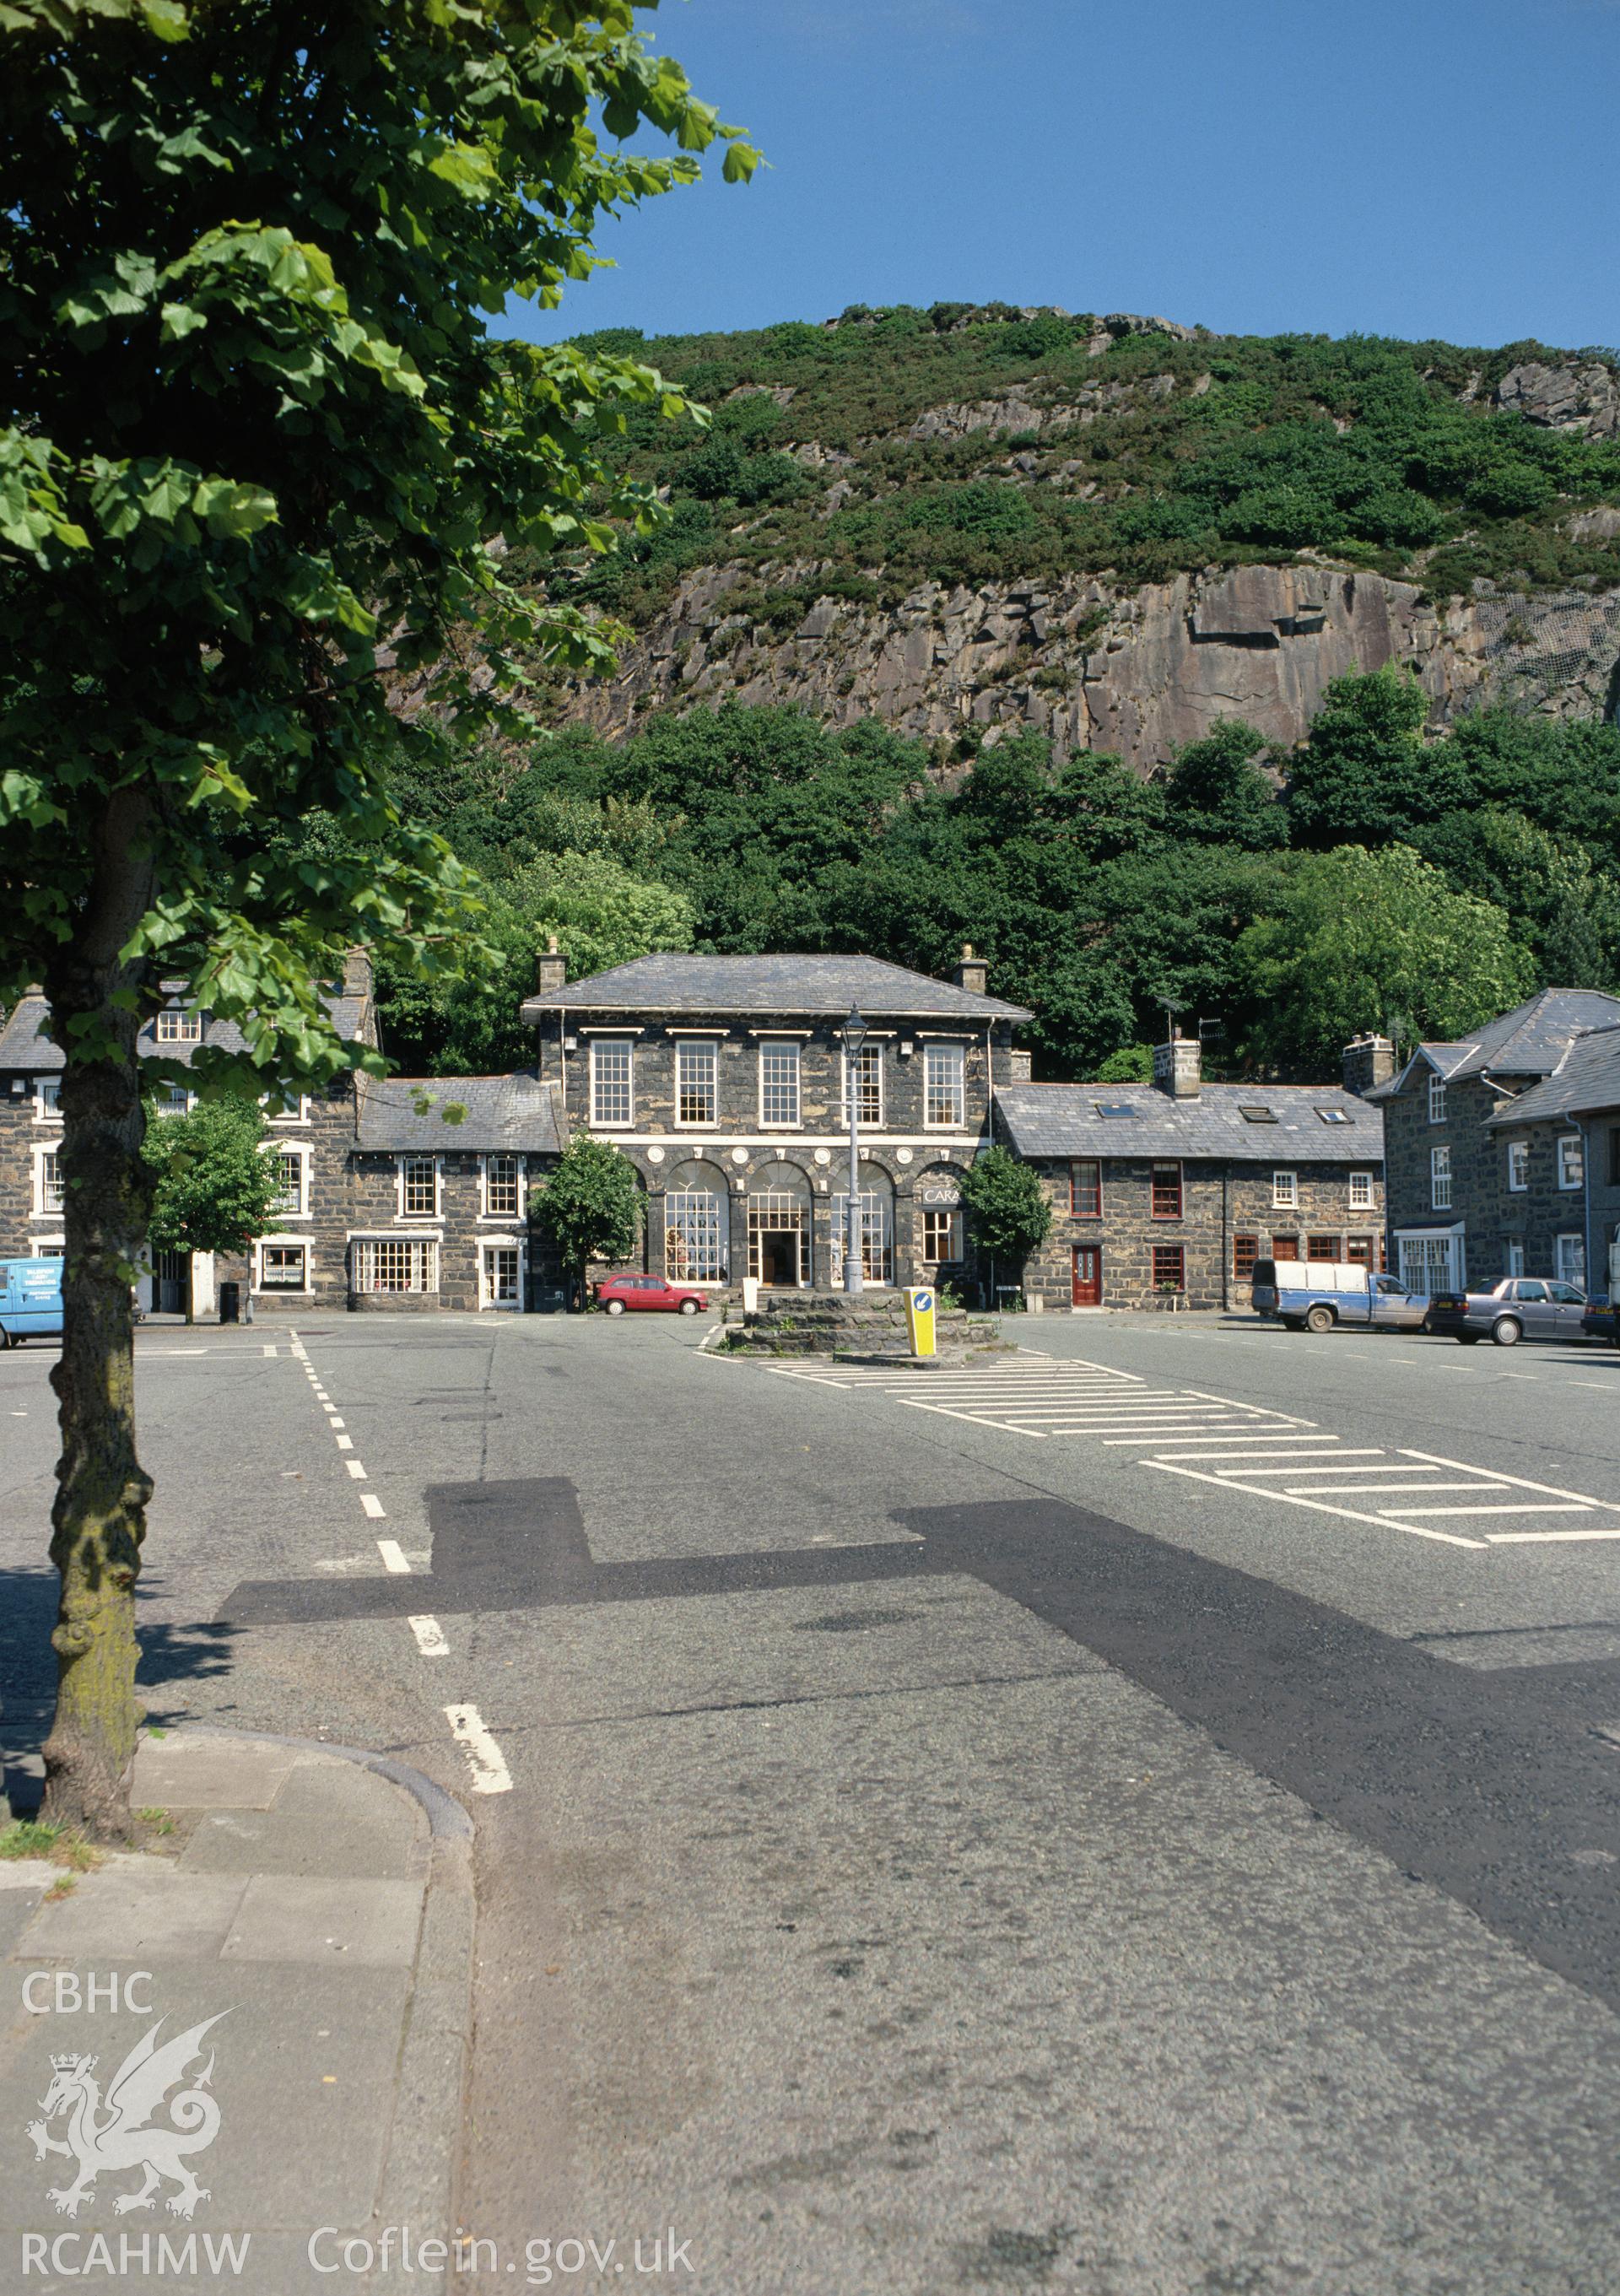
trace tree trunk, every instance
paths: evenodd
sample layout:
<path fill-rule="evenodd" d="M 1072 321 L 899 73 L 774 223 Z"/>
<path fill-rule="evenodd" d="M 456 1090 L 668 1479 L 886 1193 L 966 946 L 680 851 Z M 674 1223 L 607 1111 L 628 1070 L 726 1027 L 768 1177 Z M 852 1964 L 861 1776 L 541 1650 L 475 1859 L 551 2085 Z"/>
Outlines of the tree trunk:
<path fill-rule="evenodd" d="M 58 1397 L 61 1446 L 50 1551 L 61 1579 L 58 1621 L 52 1637 L 59 1662 L 55 1722 L 45 1745 L 45 1816 L 108 1841 L 128 1838 L 128 1777 L 142 1709 L 135 1694 L 135 1593 L 151 1484 L 135 1456 L 132 1288 L 150 1215 L 151 1186 L 140 1153 L 143 1126 L 136 1046 L 139 1013 L 113 1004 L 114 995 L 142 990 L 145 968 L 122 954 L 151 898 L 150 803 L 139 790 L 116 792 L 100 825 L 95 877 L 72 945 L 46 976 L 57 1037 L 70 1054 L 61 1088 L 64 1201 L 63 1347 L 51 1381 Z M 88 1042 L 74 1021 L 91 1023 L 96 1041 Z"/>

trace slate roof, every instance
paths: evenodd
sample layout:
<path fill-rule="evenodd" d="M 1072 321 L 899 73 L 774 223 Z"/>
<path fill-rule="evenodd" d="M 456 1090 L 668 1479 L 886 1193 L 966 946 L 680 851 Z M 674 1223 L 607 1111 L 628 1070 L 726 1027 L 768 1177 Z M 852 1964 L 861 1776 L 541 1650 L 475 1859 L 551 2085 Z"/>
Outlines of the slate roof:
<path fill-rule="evenodd" d="M 803 954 L 743 955 L 664 953 L 645 955 L 527 1000 L 522 1017 L 532 1021 L 554 1010 L 757 1015 L 845 1015 L 855 1003 L 867 1017 L 934 1018 L 982 1025 L 991 1020 L 1027 1021 L 1031 1014 L 1017 1005 L 868 956 Z"/>
<path fill-rule="evenodd" d="M 503 1151 L 559 1152 L 564 1144 L 556 1086 L 540 1083 L 532 1070 L 514 1074 L 473 1077 L 357 1078 L 356 1146 L 362 1150 L 389 1152 Z M 446 1120 L 445 1110 L 458 1108 L 466 1111 L 460 1121 Z"/>
<path fill-rule="evenodd" d="M 1174 1099 L 1152 1084 L 1009 1085 L 997 1088 L 996 1105 L 1011 1144 L 1020 1155 L 1032 1158 L 1140 1157 L 1209 1158 L 1286 1166 L 1321 1161 L 1376 1162 L 1384 1157 L 1382 1111 L 1341 1087 L 1205 1083 L 1198 1098 Z M 1277 1121 L 1249 1121 L 1240 1113 L 1243 1107 L 1270 1108 Z M 1130 1108 L 1131 1115 L 1100 1116 L 1098 1104 Z M 1322 1120 L 1319 1109 L 1339 1112 L 1346 1121 Z"/>
<path fill-rule="evenodd" d="M 0 1068 L 49 1073 L 65 1068 L 64 1051 L 45 1034 L 49 1007 L 44 995 L 31 991 L 20 999 L 0 1029 Z M 244 1039 L 236 1023 L 205 1016 L 201 1042 L 157 1043 L 155 1020 L 149 1020 L 138 1032 L 137 1046 L 140 1057 L 168 1059 L 187 1066 L 204 1046 L 237 1053 L 243 1049 Z M 352 1040 L 359 1036 L 365 1011 L 364 1000 L 354 996 L 329 996 L 324 1001 L 340 1037 Z"/>
<path fill-rule="evenodd" d="M 1575 1038 L 1554 1073 L 1524 1093 L 1489 1120 L 1491 1128 L 1521 1126 L 1533 1121 L 1555 1119 L 1589 1111 L 1620 1108 L 1620 1024 Z"/>
<path fill-rule="evenodd" d="M 1550 1074 L 1579 1035 L 1620 1025 L 1620 999 L 1599 991 L 1548 988 L 1485 1025 L 1466 1041 L 1420 1045 L 1393 1088 L 1402 1090 L 1421 1060 L 1448 1082 L 1487 1071 L 1505 1076 Z"/>

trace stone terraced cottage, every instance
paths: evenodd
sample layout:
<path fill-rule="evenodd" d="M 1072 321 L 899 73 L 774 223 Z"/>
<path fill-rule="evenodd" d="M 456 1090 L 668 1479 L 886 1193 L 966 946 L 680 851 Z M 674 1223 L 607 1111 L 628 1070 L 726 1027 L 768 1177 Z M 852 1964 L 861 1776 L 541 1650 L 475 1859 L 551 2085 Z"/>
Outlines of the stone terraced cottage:
<path fill-rule="evenodd" d="M 1206 1083 L 1199 1042 L 1179 1037 L 1156 1049 L 1152 1084 L 1013 1084 L 997 1094 L 998 1136 L 1042 1175 L 1055 1215 L 1049 1238 L 1025 1271 L 1025 1293 L 1049 1308 L 1247 1308 L 1256 1259 L 1332 1259 L 1382 1267 L 1385 1240 L 1382 1115 L 1362 1095 L 1393 1071 L 1393 1049 L 1382 1037 L 1360 1038 L 1345 1052 L 1345 1086 Z"/>
<path fill-rule="evenodd" d="M 989 992 L 985 963 L 969 948 L 947 981 L 862 955 L 654 954 L 572 983 L 556 951 L 544 955 L 523 1016 L 536 1030 L 534 1067 L 499 1077 L 354 1078 L 266 1122 L 265 1150 L 278 1159 L 284 1184 L 274 1228 L 239 1262 L 161 1259 L 142 1284 L 143 1306 L 179 1309 L 189 1274 L 199 1313 L 210 1313 L 221 1281 L 243 1285 L 260 1316 L 330 1309 L 546 1309 L 563 1304 L 561 1279 L 531 1211 L 532 1194 L 577 1132 L 612 1142 L 633 1163 L 642 1196 L 642 1267 L 724 1293 L 752 1275 L 767 1292 L 839 1289 L 847 1229 L 848 1096 L 853 1080 L 860 1132 L 860 1218 L 866 1284 L 952 1283 L 971 1295 L 1019 1284 L 1020 1270 L 980 1267 L 961 1196 L 962 1173 L 997 1138 L 1041 1170 L 1059 1210 L 1051 1238 L 1021 1276 L 1032 1307 L 1242 1306 L 1256 1257 L 1326 1253 L 1383 1264 L 1382 1114 L 1362 1095 L 1390 1079 L 1394 1054 L 1380 1038 L 1348 1048 L 1346 1087 L 1204 1085 L 1197 1045 L 1179 1039 L 1159 1048 L 1155 1083 L 1133 1086 L 1031 1084 L 1028 1055 L 1013 1040 L 1029 1013 Z M 30 992 L 0 1029 L 0 1257 L 61 1250 L 57 1090 L 62 1059 L 47 1037 L 45 999 Z M 187 1065 L 201 1046 L 238 1042 L 229 1025 L 187 1009 L 176 991 L 142 1033 L 148 1053 Z M 337 1025 L 352 1039 L 378 1043 L 369 966 L 357 952 L 328 996 Z M 842 1032 L 853 1005 L 866 1025 L 852 1081 Z"/>
<path fill-rule="evenodd" d="M 1401 1072 L 1375 1095 L 1383 1107 L 1387 1146 L 1390 1227 L 1397 1267 L 1409 1284 L 1425 1290 L 1488 1286 L 1505 1275 L 1550 1278 L 1606 1291 L 1613 1279 L 1620 1195 L 1620 998 L 1597 991 L 1548 988 L 1481 1028 L 1467 1042 L 1420 1044 Z"/>

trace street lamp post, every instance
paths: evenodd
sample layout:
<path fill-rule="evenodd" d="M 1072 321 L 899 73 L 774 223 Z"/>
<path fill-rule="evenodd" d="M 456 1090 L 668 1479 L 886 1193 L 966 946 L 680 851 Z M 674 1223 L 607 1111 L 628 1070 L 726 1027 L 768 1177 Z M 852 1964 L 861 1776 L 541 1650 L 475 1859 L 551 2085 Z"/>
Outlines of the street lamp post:
<path fill-rule="evenodd" d="M 845 1242 L 845 1293 L 860 1295 L 863 1291 L 863 1279 L 859 1181 L 858 1119 L 858 1056 L 868 1032 L 866 1021 L 853 1004 L 842 1030 L 846 1056 L 846 1078 L 849 1121 L 849 1171 L 847 1230 Z"/>

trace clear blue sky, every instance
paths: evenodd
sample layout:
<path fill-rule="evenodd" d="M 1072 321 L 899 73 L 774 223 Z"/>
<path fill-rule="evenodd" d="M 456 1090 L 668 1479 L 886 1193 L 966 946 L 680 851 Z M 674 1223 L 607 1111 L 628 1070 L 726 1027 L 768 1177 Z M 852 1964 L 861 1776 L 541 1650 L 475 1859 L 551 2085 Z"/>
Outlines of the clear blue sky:
<path fill-rule="evenodd" d="M 516 331 L 546 340 L 601 326 L 638 325 L 652 334 L 830 316 L 848 304 L 993 299 L 1158 313 L 1223 332 L 1363 332 L 1489 345 L 1531 337 L 1566 346 L 1620 342 L 1616 113 L 1620 87 L 1619 0 L 667 0 L 646 23 L 724 117 L 745 124 L 773 164 L 749 186 L 724 186 L 716 163 L 702 186 L 654 201 L 601 238 L 618 267 L 570 291 L 558 314 L 516 316 Z"/>

